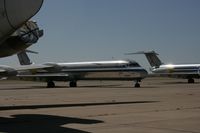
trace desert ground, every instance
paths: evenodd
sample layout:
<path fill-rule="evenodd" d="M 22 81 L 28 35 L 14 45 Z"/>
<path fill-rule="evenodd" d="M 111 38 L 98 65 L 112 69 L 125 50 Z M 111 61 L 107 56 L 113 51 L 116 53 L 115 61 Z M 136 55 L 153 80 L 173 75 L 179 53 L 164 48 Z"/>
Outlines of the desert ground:
<path fill-rule="evenodd" d="M 6 80 L 4 81 L 0 81 L 0 132 L 5 133 L 86 133 L 200 133 L 200 83 L 197 79 L 195 84 L 188 84 L 186 80 L 182 79 L 160 78 L 145 78 L 141 84 L 141 88 L 134 88 L 132 81 L 80 81 L 77 88 L 69 88 L 68 83 L 62 82 L 56 82 L 57 88 L 46 88 L 46 83 L 41 82 Z"/>

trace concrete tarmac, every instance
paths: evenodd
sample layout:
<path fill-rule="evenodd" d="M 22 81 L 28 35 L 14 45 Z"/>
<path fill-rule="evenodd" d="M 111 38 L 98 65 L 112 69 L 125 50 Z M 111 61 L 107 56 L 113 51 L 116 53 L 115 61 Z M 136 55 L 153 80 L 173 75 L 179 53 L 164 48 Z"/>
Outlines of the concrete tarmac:
<path fill-rule="evenodd" d="M 0 132 L 7 133 L 200 133 L 200 84 L 199 80 L 194 84 L 187 84 L 187 81 L 182 79 L 158 78 L 146 78 L 141 84 L 141 88 L 133 88 L 133 82 L 121 81 L 80 81 L 77 88 L 69 88 L 67 83 L 61 82 L 56 83 L 57 87 L 55 88 L 46 88 L 46 83 L 39 82 L 19 81 L 0 81 Z"/>

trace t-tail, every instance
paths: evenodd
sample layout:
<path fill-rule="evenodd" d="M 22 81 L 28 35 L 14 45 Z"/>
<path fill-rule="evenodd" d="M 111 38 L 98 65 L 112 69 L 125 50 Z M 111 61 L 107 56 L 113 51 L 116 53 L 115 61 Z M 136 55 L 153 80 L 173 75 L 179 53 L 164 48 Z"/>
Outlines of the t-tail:
<path fill-rule="evenodd" d="M 141 52 L 132 53 L 128 53 L 125 55 L 139 54 L 144 54 L 146 57 L 148 61 L 152 68 L 153 67 L 158 68 L 159 66 L 163 64 L 159 58 L 158 57 L 159 53 L 158 55 L 155 51 L 150 51 L 144 52 L 146 51 L 139 51 Z"/>

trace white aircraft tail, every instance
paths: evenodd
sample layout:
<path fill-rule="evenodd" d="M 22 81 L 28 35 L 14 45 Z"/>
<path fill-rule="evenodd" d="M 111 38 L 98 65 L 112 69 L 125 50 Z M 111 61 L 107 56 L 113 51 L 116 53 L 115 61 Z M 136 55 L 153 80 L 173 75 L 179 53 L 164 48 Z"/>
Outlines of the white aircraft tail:
<path fill-rule="evenodd" d="M 146 57 L 148 61 L 152 68 L 153 67 L 158 67 L 163 64 L 160 59 L 159 59 L 157 55 L 160 55 L 158 54 L 154 51 L 147 51 L 149 52 L 139 51 L 141 52 L 132 53 L 128 53 L 125 55 L 139 54 L 144 54 Z"/>

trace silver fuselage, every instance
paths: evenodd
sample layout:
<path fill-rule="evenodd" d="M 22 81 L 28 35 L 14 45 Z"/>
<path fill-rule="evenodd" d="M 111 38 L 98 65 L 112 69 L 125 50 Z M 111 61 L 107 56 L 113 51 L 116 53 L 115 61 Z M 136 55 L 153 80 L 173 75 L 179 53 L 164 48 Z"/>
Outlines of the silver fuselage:
<path fill-rule="evenodd" d="M 34 75 L 39 75 L 41 76 L 37 76 L 46 80 L 61 81 L 67 81 L 88 80 L 135 80 L 139 81 L 147 76 L 147 71 L 140 66 L 139 64 L 134 61 L 126 60 L 118 60 L 114 61 L 104 61 L 84 62 L 63 63 L 50 63 L 42 64 L 48 66 L 53 66 L 50 68 L 38 70 L 31 74 Z M 22 72 L 20 75 L 24 75 Z M 55 75 L 60 75 L 58 76 Z"/>
<path fill-rule="evenodd" d="M 166 65 L 161 65 L 157 68 L 152 68 L 152 72 L 155 74 L 158 74 L 164 76 L 178 77 L 183 78 L 199 78 L 200 76 L 200 64 L 184 64 L 178 65 L 168 64 Z"/>

